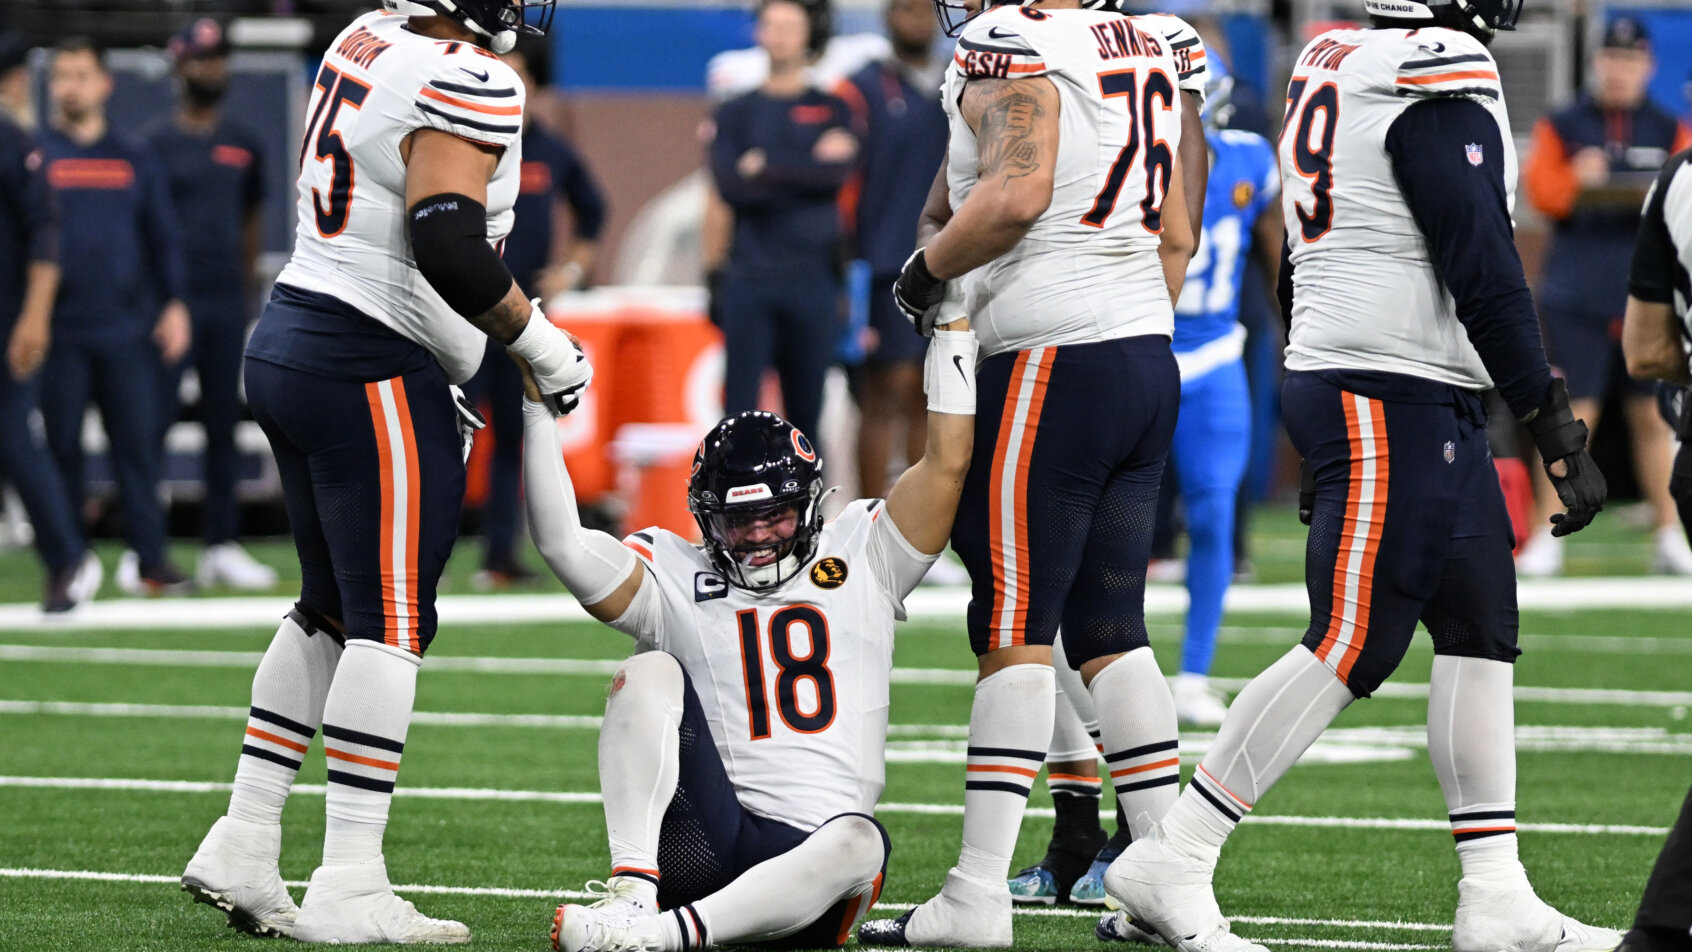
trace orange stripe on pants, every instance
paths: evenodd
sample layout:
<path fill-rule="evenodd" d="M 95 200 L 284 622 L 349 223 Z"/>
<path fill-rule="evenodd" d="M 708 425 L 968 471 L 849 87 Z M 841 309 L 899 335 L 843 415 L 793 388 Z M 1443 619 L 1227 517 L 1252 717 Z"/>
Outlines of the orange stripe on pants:
<path fill-rule="evenodd" d="M 416 439 L 403 378 L 394 378 L 392 382 L 394 398 L 400 426 L 407 475 L 405 504 L 407 513 L 405 547 L 405 584 L 406 622 L 403 634 L 403 647 L 414 653 L 419 653 L 418 635 L 420 626 L 418 610 L 419 606 L 417 588 L 419 578 L 418 561 L 420 525 L 421 477 Z"/>
<path fill-rule="evenodd" d="M 1014 364 L 1009 384 L 1015 395 L 1008 393 L 1001 420 L 989 489 L 989 531 L 994 583 L 994 611 L 988 627 L 998 632 L 991 641 L 994 649 L 1025 644 L 1030 566 L 1027 507 L 1028 473 L 1047 386 L 1056 349 L 1044 347 L 1021 353 Z M 1005 485 L 1006 470 L 1011 470 L 1008 491 Z"/>
<path fill-rule="evenodd" d="M 1346 512 L 1335 557 L 1329 627 L 1314 655 L 1330 665 L 1341 681 L 1345 682 L 1367 639 L 1374 573 L 1386 511 L 1389 470 L 1389 456 L 1383 403 L 1341 390 L 1342 405 L 1347 425 L 1350 467 Z M 1337 648 L 1340 652 L 1337 662 L 1332 659 Z"/>
<path fill-rule="evenodd" d="M 383 597 L 384 633 L 383 642 L 398 648 L 395 580 L 394 547 L 392 543 L 395 531 L 394 460 L 390 445 L 387 409 L 384 405 L 381 388 L 383 382 L 366 383 L 367 398 L 370 408 L 379 465 L 380 509 L 380 530 L 378 536 L 379 562 Z"/>

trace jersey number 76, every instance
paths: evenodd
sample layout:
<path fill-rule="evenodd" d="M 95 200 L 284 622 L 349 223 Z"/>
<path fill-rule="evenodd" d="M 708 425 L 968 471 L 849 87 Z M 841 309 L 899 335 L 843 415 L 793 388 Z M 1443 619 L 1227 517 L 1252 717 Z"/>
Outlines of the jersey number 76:
<path fill-rule="evenodd" d="M 1090 211 L 1082 217 L 1082 224 L 1101 229 L 1114 210 L 1120 193 L 1133 166 L 1142 153 L 1141 143 L 1143 137 L 1143 173 L 1145 177 L 1145 196 L 1141 203 L 1142 222 L 1147 231 L 1156 234 L 1161 233 L 1161 207 L 1170 187 L 1174 166 L 1174 156 L 1167 143 L 1156 137 L 1155 100 L 1161 99 L 1163 111 L 1170 111 L 1175 101 L 1175 86 L 1161 69 L 1146 72 L 1143 88 L 1139 83 L 1137 70 L 1129 69 L 1098 74 L 1100 93 L 1106 99 L 1122 98 L 1127 109 L 1129 138 L 1108 170 L 1105 182 Z"/>
<path fill-rule="evenodd" d="M 778 609 L 769 616 L 769 658 L 779 671 L 776 681 L 777 709 L 782 722 L 797 733 L 820 733 L 831 725 L 836 713 L 835 689 L 832 674 L 827 666 L 830 644 L 826 619 L 820 610 L 810 605 L 794 605 Z M 751 740 L 771 737 L 769 699 L 764 674 L 763 639 L 757 609 L 745 609 L 736 614 L 742 653 Z M 812 681 L 816 698 L 815 709 L 809 712 L 801 710 L 797 689 L 800 681 Z M 793 655 L 792 628 L 797 625 L 806 628 L 810 645 L 808 653 L 800 658 Z"/>

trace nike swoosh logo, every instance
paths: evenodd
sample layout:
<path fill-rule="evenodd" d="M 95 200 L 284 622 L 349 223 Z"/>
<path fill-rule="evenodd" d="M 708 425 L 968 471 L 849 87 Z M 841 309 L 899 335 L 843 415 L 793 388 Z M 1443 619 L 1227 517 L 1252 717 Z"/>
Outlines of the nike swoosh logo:
<path fill-rule="evenodd" d="M 1013 32 L 1001 33 L 996 26 L 989 28 L 988 37 L 994 39 L 1000 39 L 1019 38 L 1019 34 Z"/>
<path fill-rule="evenodd" d="M 1441 42 L 1436 41 L 1429 49 L 1435 54 L 1439 54 L 1446 51 L 1445 45 Z"/>
<path fill-rule="evenodd" d="M 968 374 L 964 369 L 961 355 L 954 355 L 953 360 L 956 368 L 967 384 L 971 381 Z"/>
<path fill-rule="evenodd" d="M 460 70 L 475 78 L 481 82 L 487 82 L 491 75 L 486 71 L 479 72 L 473 71 L 465 67 L 459 67 Z"/>

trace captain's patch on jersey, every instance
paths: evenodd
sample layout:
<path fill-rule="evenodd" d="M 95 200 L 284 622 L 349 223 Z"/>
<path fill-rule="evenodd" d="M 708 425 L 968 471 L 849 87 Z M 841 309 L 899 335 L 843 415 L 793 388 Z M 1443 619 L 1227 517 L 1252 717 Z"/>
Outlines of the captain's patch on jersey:
<path fill-rule="evenodd" d="M 830 556 L 820 560 L 810 569 L 810 578 L 816 586 L 825 590 L 838 588 L 845 583 L 848 573 L 847 564 L 843 559 Z"/>
<path fill-rule="evenodd" d="M 1479 166 L 1483 164 L 1484 158 L 1482 145 L 1475 143 L 1470 143 L 1465 146 L 1465 150 L 1468 162 L 1472 166 Z"/>
<path fill-rule="evenodd" d="M 695 603 L 726 597 L 728 593 L 728 586 L 726 581 L 722 576 L 709 572 L 699 572 L 695 574 L 694 593 Z"/>

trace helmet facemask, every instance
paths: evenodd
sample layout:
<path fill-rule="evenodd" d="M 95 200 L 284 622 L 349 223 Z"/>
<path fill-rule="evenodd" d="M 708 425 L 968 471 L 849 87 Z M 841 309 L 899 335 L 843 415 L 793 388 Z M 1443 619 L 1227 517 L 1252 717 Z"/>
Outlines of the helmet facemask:
<path fill-rule="evenodd" d="M 815 554 L 822 522 L 820 510 L 820 483 L 811 483 L 800 495 L 787 494 L 788 498 L 731 506 L 695 502 L 692 507 L 709 555 L 731 584 L 750 591 L 763 591 L 775 588 L 794 578 Z"/>

